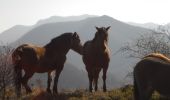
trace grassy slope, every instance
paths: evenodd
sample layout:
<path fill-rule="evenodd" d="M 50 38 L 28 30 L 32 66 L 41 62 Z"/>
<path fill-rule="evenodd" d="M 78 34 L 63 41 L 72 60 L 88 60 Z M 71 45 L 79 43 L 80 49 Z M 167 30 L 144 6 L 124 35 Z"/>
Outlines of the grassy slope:
<path fill-rule="evenodd" d="M 63 90 L 59 92 L 61 93 L 57 96 L 53 96 L 53 95 L 48 93 L 44 91 L 44 89 L 39 88 L 33 89 L 33 93 L 28 95 L 24 95 L 25 91 L 23 91 L 22 98 L 21 96 L 20 100 L 133 100 L 133 87 L 131 86 L 127 86 L 117 89 L 113 89 L 105 93 L 101 91 L 90 93 L 89 94 L 88 90 L 82 89 L 74 90 L 76 91 L 70 90 Z M 153 97 L 152 95 L 152 100 L 168 100 L 166 99 L 160 98 L 158 94 L 156 93 L 154 93 Z M 13 98 L 9 98 L 13 100 L 15 99 Z M 14 94 L 12 93 L 10 94 L 12 95 Z M 8 94 L 9 96 L 9 93 L 7 93 Z"/>

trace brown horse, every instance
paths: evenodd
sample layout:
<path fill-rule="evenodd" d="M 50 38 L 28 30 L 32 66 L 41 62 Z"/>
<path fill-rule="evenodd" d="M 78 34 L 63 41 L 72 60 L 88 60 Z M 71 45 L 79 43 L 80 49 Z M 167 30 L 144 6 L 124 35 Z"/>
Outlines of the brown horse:
<path fill-rule="evenodd" d="M 162 54 L 158 53 L 152 53 L 150 54 L 145 56 L 144 58 L 150 57 L 154 57 L 167 61 L 165 60 L 170 61 L 170 59 Z"/>
<path fill-rule="evenodd" d="M 70 49 L 71 49 L 79 53 L 80 54 L 82 54 L 82 50 L 83 46 L 82 47 L 80 39 L 77 33 L 76 32 L 74 33 L 65 33 L 51 40 L 52 41 L 43 47 L 36 46 L 31 44 L 24 44 L 16 48 L 12 55 L 12 58 L 14 66 L 15 66 L 16 78 L 17 95 L 20 96 L 21 87 L 21 83 L 25 88 L 27 93 L 33 92 L 32 91 L 30 87 L 29 87 L 27 83 L 30 78 L 32 77 L 35 72 L 40 73 L 48 72 L 48 82 L 47 91 L 51 93 L 50 86 L 52 80 L 51 75 L 51 73 L 54 69 L 55 71 L 55 75 L 54 82 L 53 93 L 56 94 L 58 93 L 57 88 L 58 79 L 61 72 L 64 66 L 64 64 L 66 60 L 66 55 Z M 21 73 L 22 68 L 25 72 L 25 74 L 22 78 L 22 71 Z"/>
<path fill-rule="evenodd" d="M 108 31 L 110 27 L 110 26 L 106 28 L 105 27 L 101 27 L 101 28 L 96 27 L 97 31 L 95 34 L 95 36 L 93 40 L 88 41 L 84 44 L 83 51 L 83 61 L 86 67 L 87 73 L 88 71 L 89 85 L 89 90 L 91 93 L 93 89 L 92 88 L 92 83 L 94 82 L 95 87 L 95 91 L 97 91 L 98 87 L 98 80 L 99 74 L 102 68 L 103 70 L 103 90 L 104 92 L 108 91 L 106 89 L 106 75 L 109 64 L 110 58 L 110 53 L 108 45 Z"/>
<path fill-rule="evenodd" d="M 158 91 L 161 95 L 168 96 L 170 96 L 170 78 L 169 80 L 170 72 L 170 59 L 165 56 L 161 54 L 155 53 L 148 55 L 143 58 L 140 62 L 138 62 L 134 69 L 134 96 L 135 100 L 149 100 L 151 98 L 152 94 L 154 91 Z"/>

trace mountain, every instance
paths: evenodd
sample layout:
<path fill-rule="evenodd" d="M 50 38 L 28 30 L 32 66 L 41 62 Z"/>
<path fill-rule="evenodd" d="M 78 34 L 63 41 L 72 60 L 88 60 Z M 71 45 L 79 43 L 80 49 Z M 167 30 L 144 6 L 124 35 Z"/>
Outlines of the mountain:
<path fill-rule="evenodd" d="M 50 23 L 44 24 L 34 28 L 19 39 L 13 43 L 11 44 L 15 47 L 21 44 L 26 43 L 31 43 L 36 44 L 42 46 L 46 44 L 53 38 L 60 35 L 61 34 L 67 32 L 77 32 L 80 36 L 82 43 L 85 43 L 85 41 L 93 39 L 94 35 L 96 31 L 95 26 L 101 27 L 102 26 L 111 26 L 111 28 L 109 31 L 109 46 L 111 50 L 111 59 L 108 71 L 108 74 L 110 74 L 114 76 L 114 80 L 110 80 L 116 84 L 118 81 L 121 86 L 123 82 L 126 82 L 125 77 L 133 68 L 135 65 L 136 61 L 134 61 L 134 59 L 127 58 L 123 55 L 120 53 L 116 54 L 117 51 L 128 42 L 136 38 L 142 34 L 150 33 L 151 32 L 149 29 L 133 26 L 123 22 L 117 20 L 111 17 L 105 15 L 103 16 L 93 17 L 91 18 L 87 18 L 83 20 L 76 21 L 62 22 Z M 67 55 L 67 61 L 69 62 L 76 67 L 81 70 L 84 70 L 85 68 L 84 64 L 83 64 L 81 56 L 71 50 Z"/>
<path fill-rule="evenodd" d="M 163 25 L 161 25 L 153 23 L 146 23 L 142 24 L 130 22 L 128 24 L 139 27 L 150 29 L 156 31 L 156 32 L 165 33 L 168 35 L 170 35 L 170 23 Z"/>
<path fill-rule="evenodd" d="M 34 25 L 27 26 L 21 25 L 17 25 L 1 33 L 0 34 L 0 42 L 3 42 L 5 44 L 9 43 L 9 44 L 17 40 L 24 35 L 29 31 L 32 29 L 44 24 L 51 23 L 60 22 L 73 21 L 77 21 L 85 19 L 91 17 L 97 17 L 94 15 L 90 15 L 84 14 L 86 15 L 74 16 L 63 17 L 57 16 L 53 16 L 46 19 L 43 19 L 39 21 Z"/>
<path fill-rule="evenodd" d="M 17 25 L 5 31 L 0 34 L 0 42 L 4 43 L 5 44 L 13 42 L 20 38 L 22 36 L 29 31 L 32 27 L 32 26 Z"/>
<path fill-rule="evenodd" d="M 93 15 L 83 14 L 85 15 L 75 16 L 69 16 L 65 17 L 57 16 L 52 16 L 49 18 L 41 20 L 36 23 L 37 26 L 44 24 L 50 23 L 61 22 L 66 22 L 73 21 L 77 21 L 92 17 L 96 17 L 97 16 Z"/>
<path fill-rule="evenodd" d="M 150 29 L 154 30 L 158 28 L 159 25 L 154 23 L 147 23 L 141 24 L 132 22 L 128 22 L 128 24 L 139 27 Z"/>

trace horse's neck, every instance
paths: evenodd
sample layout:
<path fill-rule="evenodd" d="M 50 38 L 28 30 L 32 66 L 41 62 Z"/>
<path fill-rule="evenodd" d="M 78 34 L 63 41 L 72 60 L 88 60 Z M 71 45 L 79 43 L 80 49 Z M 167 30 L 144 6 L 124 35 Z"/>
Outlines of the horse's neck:
<path fill-rule="evenodd" d="M 108 46 L 108 44 L 107 40 L 104 40 L 96 39 L 92 42 L 94 42 L 93 46 L 94 44 L 94 47 L 104 49 L 105 51 L 107 44 Z"/>
<path fill-rule="evenodd" d="M 77 46 L 79 47 L 71 48 L 71 49 L 81 55 L 82 55 L 83 51 L 83 46 L 81 45 Z"/>
<path fill-rule="evenodd" d="M 70 48 L 71 47 L 67 45 L 69 44 L 65 44 L 59 43 L 58 45 L 52 46 L 49 44 L 43 47 L 46 49 L 46 54 L 49 53 L 53 55 L 54 54 L 61 54 L 66 55 L 68 52 Z"/>

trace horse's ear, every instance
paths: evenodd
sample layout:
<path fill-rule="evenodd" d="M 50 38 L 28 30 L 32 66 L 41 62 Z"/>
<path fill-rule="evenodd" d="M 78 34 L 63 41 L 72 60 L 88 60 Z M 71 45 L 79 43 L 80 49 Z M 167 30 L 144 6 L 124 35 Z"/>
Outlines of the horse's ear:
<path fill-rule="evenodd" d="M 95 26 L 96 30 L 99 31 L 99 28 Z"/>
<path fill-rule="evenodd" d="M 77 32 L 74 32 L 74 34 L 77 34 Z"/>
<path fill-rule="evenodd" d="M 107 32 L 109 30 L 111 26 L 108 26 L 106 29 Z"/>
<path fill-rule="evenodd" d="M 73 35 L 73 37 L 77 37 L 78 36 L 77 32 L 74 32 Z"/>

